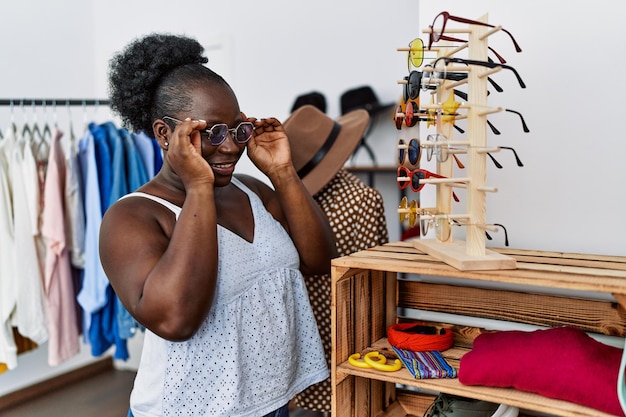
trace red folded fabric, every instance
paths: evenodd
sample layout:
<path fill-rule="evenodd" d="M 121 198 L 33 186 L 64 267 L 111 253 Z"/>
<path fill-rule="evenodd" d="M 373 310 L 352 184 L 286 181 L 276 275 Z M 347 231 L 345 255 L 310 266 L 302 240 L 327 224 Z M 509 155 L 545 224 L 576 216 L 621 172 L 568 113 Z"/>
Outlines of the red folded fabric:
<path fill-rule="evenodd" d="M 619 416 L 624 416 L 617 394 L 617 381 L 622 353 L 622 349 L 606 345 L 593 339 L 582 330 L 571 327 L 560 327 L 529 332 L 517 331 L 504 331 L 480 334 L 474 341 L 472 350 L 463 356 L 460 362 L 458 377 L 461 384 L 500 387 L 511 387 L 523 391 L 536 393 L 551 398 L 565 400 Z"/>

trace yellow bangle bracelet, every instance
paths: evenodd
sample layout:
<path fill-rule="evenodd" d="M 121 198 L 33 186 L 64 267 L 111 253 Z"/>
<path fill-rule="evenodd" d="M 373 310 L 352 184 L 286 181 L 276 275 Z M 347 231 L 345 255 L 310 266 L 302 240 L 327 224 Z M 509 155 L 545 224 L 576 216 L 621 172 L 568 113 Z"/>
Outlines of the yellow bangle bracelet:
<path fill-rule="evenodd" d="M 360 353 L 355 353 L 351 355 L 350 355 L 348 359 L 350 364 L 356 367 L 363 368 L 371 368 L 371 366 L 369 365 L 361 359 L 361 357 Z"/>
<path fill-rule="evenodd" d="M 364 357 L 364 362 L 371 367 L 378 370 L 382 371 L 391 372 L 399 370 L 402 366 L 402 362 L 397 358 L 393 364 L 387 364 L 387 358 L 383 355 L 376 351 L 367 353 Z M 374 356 L 378 356 L 377 360 L 372 359 Z"/>

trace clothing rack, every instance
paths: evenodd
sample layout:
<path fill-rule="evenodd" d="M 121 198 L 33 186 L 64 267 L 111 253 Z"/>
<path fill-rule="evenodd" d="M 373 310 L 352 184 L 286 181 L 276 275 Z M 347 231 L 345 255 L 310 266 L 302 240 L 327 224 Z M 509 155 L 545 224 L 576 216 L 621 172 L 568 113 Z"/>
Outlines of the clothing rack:
<path fill-rule="evenodd" d="M 110 103 L 108 99 L 49 99 L 34 99 L 19 98 L 15 99 L 0 99 L 0 106 L 97 106 L 102 105 L 107 107 Z"/>

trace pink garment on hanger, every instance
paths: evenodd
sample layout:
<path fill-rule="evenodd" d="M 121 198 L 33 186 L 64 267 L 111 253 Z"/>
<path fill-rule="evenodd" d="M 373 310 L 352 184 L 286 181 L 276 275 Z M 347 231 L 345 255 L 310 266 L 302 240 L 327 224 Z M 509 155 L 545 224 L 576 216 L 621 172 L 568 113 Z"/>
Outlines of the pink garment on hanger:
<path fill-rule="evenodd" d="M 64 155 L 61 143 L 62 132 L 55 129 L 50 147 L 44 190 L 44 207 L 42 217 L 42 231 L 46 244 L 46 251 L 44 277 L 44 289 L 48 315 L 48 330 L 49 334 L 48 355 L 48 362 L 50 366 L 55 366 L 76 355 L 80 349 L 76 306 L 71 269 L 70 256 L 66 241 L 64 200 L 66 168 Z"/>

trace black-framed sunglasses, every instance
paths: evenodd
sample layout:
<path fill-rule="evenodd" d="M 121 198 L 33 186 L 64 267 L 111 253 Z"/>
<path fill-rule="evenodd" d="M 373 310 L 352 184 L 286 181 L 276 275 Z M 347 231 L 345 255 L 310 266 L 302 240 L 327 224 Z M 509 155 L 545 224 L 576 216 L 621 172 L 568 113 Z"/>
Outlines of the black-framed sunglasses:
<path fill-rule="evenodd" d="M 439 84 L 444 80 L 459 81 L 463 81 L 468 78 L 468 74 L 461 72 L 446 72 L 445 66 L 435 69 L 432 64 L 429 64 L 424 66 L 420 80 L 422 90 L 426 91 L 429 90 L 436 89 Z M 497 92 L 504 92 L 503 88 L 494 81 L 491 77 L 487 77 L 488 81 Z M 490 94 L 489 90 L 486 94 Z M 409 80 L 407 77 L 407 83 Z"/>
<path fill-rule="evenodd" d="M 449 37 L 444 34 L 448 20 L 450 20 L 466 24 L 479 25 L 492 28 L 496 28 L 496 26 L 487 23 L 452 15 L 445 11 L 443 11 L 437 15 L 433 21 L 433 24 L 429 26 L 430 30 L 428 48 L 430 51 L 432 44 L 442 40 L 447 40 L 461 42 L 468 42 L 466 41 Z M 517 53 L 522 52 L 521 48 L 511 33 L 507 30 L 501 27 L 499 28 L 511 38 Z M 490 48 L 502 63 L 505 63 L 502 57 Z"/>
<path fill-rule="evenodd" d="M 503 225 L 499 223 L 494 223 L 493 226 L 496 227 L 501 227 L 504 232 L 504 243 L 507 248 L 509 245 L 508 233 L 507 230 L 504 225 Z M 493 240 L 493 239 L 490 234 L 486 231 L 485 230 L 486 236 L 486 238 L 489 240 Z"/>
<path fill-rule="evenodd" d="M 424 236 L 427 234 L 430 225 L 434 224 L 437 231 L 438 239 L 442 241 L 446 241 L 450 238 L 452 226 L 468 226 L 472 224 L 454 219 L 449 216 L 450 215 L 429 215 L 423 218 L 420 215 L 420 228 Z M 485 229 L 485 235 L 488 240 L 493 240 L 492 236 L 487 231 L 497 232 L 499 226 L 504 232 L 504 242 L 505 246 L 509 246 L 508 232 L 504 225 L 500 223 L 495 223 L 493 224 L 474 224 L 479 227 Z M 444 227 L 443 220 L 447 220 L 448 228 Z"/>
<path fill-rule="evenodd" d="M 244 121 L 240 123 L 234 128 L 229 128 L 227 124 L 221 123 L 216 124 L 207 129 L 199 130 L 202 139 L 207 139 L 212 146 L 220 146 L 226 139 L 229 133 L 235 141 L 241 144 L 247 143 L 253 135 L 254 129 L 253 123 Z M 163 116 L 162 120 L 169 120 L 177 124 L 183 123 L 182 121 L 169 116 Z"/>
<path fill-rule="evenodd" d="M 505 108 L 504 111 L 516 114 L 520 119 L 520 123 L 521 121 L 522 128 L 525 133 L 529 133 L 530 131 L 523 116 L 520 112 L 511 109 Z M 487 124 L 491 130 L 495 135 L 500 135 L 501 133 L 496 127 L 495 125 L 488 120 L 486 120 Z M 456 129 L 461 133 L 465 133 L 466 132 L 460 127 Z M 464 99 L 467 100 L 467 94 Z"/>
<path fill-rule="evenodd" d="M 421 90 L 426 91 L 432 91 L 436 90 L 439 83 L 439 79 L 446 79 L 454 81 L 461 81 L 467 79 L 467 73 L 460 73 L 450 72 L 452 73 L 430 71 L 424 72 L 417 70 L 413 70 L 409 75 L 404 77 L 402 81 L 397 82 L 403 85 L 403 98 L 405 102 L 418 99 Z M 453 89 L 454 94 L 463 100 L 467 101 L 467 93 L 457 89 Z M 490 78 L 487 80 L 500 92 L 504 90 Z M 491 94 L 488 90 L 487 95 Z"/>
<path fill-rule="evenodd" d="M 524 165 L 514 148 L 505 146 L 497 146 L 499 147 L 497 148 L 510 150 L 513 153 L 518 167 L 523 167 Z M 502 169 L 503 167 L 495 158 L 489 151 L 487 154 L 498 169 Z"/>
<path fill-rule="evenodd" d="M 490 61 L 483 61 L 467 59 L 451 57 L 441 57 L 436 60 L 433 65 L 437 69 L 437 62 L 443 61 L 445 65 L 451 62 L 464 64 L 467 65 L 477 65 L 486 67 L 491 68 L 496 68 L 500 67 L 509 70 L 514 73 L 515 77 L 516 77 L 521 88 L 527 88 L 516 69 L 509 65 L 494 62 Z"/>

